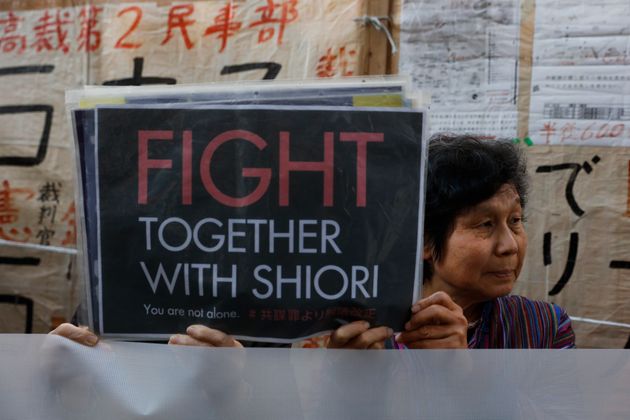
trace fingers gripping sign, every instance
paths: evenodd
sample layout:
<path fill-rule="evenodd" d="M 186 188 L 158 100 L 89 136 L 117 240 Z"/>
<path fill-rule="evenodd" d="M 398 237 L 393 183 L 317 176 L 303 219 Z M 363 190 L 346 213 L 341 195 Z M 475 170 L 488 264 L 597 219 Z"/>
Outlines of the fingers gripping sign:
<path fill-rule="evenodd" d="M 69 323 L 63 323 L 53 330 L 49 334 L 61 336 L 81 344 L 89 346 L 94 346 L 98 343 L 99 339 L 95 334 L 86 327 L 79 327 Z"/>
<path fill-rule="evenodd" d="M 383 349 L 385 345 L 385 340 L 391 338 L 393 334 L 392 329 L 387 327 L 380 327 L 370 328 L 370 324 L 365 321 L 356 321 L 342 326 L 333 332 L 329 340 L 328 348 L 346 349 Z"/>
<path fill-rule="evenodd" d="M 188 327 L 185 334 L 177 334 L 170 337 L 168 344 L 173 345 L 201 346 L 210 347 L 226 347 L 243 348 L 242 344 L 231 336 L 221 331 L 201 325 L 193 325 Z"/>
<path fill-rule="evenodd" d="M 461 307 L 455 303 L 447 293 L 440 291 L 420 300 L 412 306 L 410 319 L 405 325 L 405 330 L 397 337 L 397 341 L 404 344 L 409 348 L 424 349 L 467 348 L 467 333 L 468 323 Z"/>

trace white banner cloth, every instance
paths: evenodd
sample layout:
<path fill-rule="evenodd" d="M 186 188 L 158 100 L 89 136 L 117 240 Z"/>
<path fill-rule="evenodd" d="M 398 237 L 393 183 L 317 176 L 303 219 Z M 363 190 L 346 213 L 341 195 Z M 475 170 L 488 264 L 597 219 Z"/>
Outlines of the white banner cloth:
<path fill-rule="evenodd" d="M 287 349 L 212 349 L 123 342 L 102 342 L 95 348 L 87 348 L 60 337 L 41 335 L 0 335 L 0 419 L 24 419 L 203 419 L 415 419 L 436 418 L 463 419 L 630 418 L 630 405 L 627 398 L 630 387 L 630 352 L 621 350 L 524 351 L 520 350 L 454 351 L 367 351 Z"/>

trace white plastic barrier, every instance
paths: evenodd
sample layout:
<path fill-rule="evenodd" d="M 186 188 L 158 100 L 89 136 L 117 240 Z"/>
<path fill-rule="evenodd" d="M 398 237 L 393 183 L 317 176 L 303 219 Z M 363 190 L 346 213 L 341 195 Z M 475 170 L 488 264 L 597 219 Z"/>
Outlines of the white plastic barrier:
<path fill-rule="evenodd" d="M 208 349 L 137 343 L 102 342 L 95 348 L 85 347 L 56 336 L 34 335 L 0 335 L 0 419 L 175 419 L 430 419 L 434 418 L 457 419 L 559 419 L 630 418 L 630 350 L 604 350 L 525 351 L 519 350 L 438 351 L 372 351 L 269 349 Z"/>

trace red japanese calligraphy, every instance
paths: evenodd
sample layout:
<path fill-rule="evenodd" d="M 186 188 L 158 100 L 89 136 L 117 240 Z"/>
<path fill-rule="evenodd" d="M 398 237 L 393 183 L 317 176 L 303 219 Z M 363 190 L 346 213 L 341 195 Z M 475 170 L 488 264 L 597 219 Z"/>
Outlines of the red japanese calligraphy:
<path fill-rule="evenodd" d="M 187 27 L 195 23 L 195 20 L 191 19 L 185 19 L 194 13 L 194 6 L 191 4 L 187 4 L 183 5 L 172 6 L 169 12 L 167 33 L 165 38 L 160 44 L 164 45 L 171 40 L 174 35 L 174 30 L 177 29 L 179 30 L 183 39 L 187 49 L 191 49 L 194 45 L 189 36 L 188 33 Z"/>
<path fill-rule="evenodd" d="M 273 38 L 276 32 L 276 28 L 270 25 L 278 25 L 277 30 L 278 35 L 277 40 L 278 45 L 282 44 L 285 29 L 287 25 L 297 20 L 299 15 L 297 8 L 298 0 L 284 0 L 280 3 L 277 3 L 272 0 L 267 0 L 267 5 L 259 7 L 255 11 L 261 15 L 259 20 L 252 22 L 249 26 L 250 28 L 265 25 L 259 32 L 258 39 L 259 44 L 267 41 Z"/>
<path fill-rule="evenodd" d="M 103 7 L 90 6 L 82 8 L 79 14 L 80 24 L 81 29 L 78 38 L 77 36 L 78 50 L 90 52 L 96 51 L 101 46 L 101 33 L 95 29 L 98 23 L 98 15 L 102 12 Z"/>
<path fill-rule="evenodd" d="M 135 49 L 139 48 L 143 44 L 124 41 L 132 32 L 136 30 L 142 18 L 143 13 L 141 8 L 137 6 L 131 6 L 125 8 L 121 10 L 117 13 L 117 17 L 121 17 L 121 16 L 130 12 L 135 13 L 135 18 L 128 30 L 119 38 L 115 45 L 115 48 L 124 49 Z"/>
<path fill-rule="evenodd" d="M 319 59 L 316 71 L 317 77 L 324 78 L 333 77 L 338 75 L 343 76 L 350 76 L 354 75 L 354 70 L 352 70 L 356 65 L 355 58 L 356 60 L 356 50 L 347 49 L 345 46 L 340 48 L 335 54 L 331 48 L 328 48 L 327 53 Z"/>
<path fill-rule="evenodd" d="M 45 51 L 61 51 L 65 54 L 69 53 L 70 47 L 66 41 L 68 33 L 65 27 L 73 22 L 69 19 L 71 14 L 67 11 L 57 10 L 55 15 L 50 15 L 49 10 L 45 10 L 43 15 L 37 20 L 37 24 L 33 27 L 35 34 L 35 40 L 32 45 L 37 52 Z"/>
<path fill-rule="evenodd" d="M 555 123 L 545 123 L 542 130 L 541 131 L 542 134 L 546 135 L 545 143 L 548 144 L 550 143 L 550 137 L 554 135 L 556 132 Z"/>
<path fill-rule="evenodd" d="M 588 140 L 592 138 L 593 136 L 593 134 L 591 130 L 595 124 L 594 122 L 590 124 L 582 131 L 581 137 L 580 135 L 580 140 Z"/>
<path fill-rule="evenodd" d="M 235 18 L 235 11 L 238 7 L 230 2 L 220 9 L 220 13 L 215 17 L 214 22 L 215 24 L 207 28 L 204 34 L 206 36 L 217 33 L 217 37 L 221 40 L 221 47 L 219 52 L 223 52 L 226 48 L 228 39 L 236 33 L 242 26 L 242 22 L 236 21 Z"/>
<path fill-rule="evenodd" d="M 572 123 L 566 123 L 561 129 L 561 137 L 560 141 L 563 142 L 568 139 L 571 139 L 573 135 L 576 128 L 576 127 L 575 123 L 570 122 Z"/>
<path fill-rule="evenodd" d="M 76 203 L 72 202 L 69 208 L 63 216 L 62 218 L 62 222 L 65 222 L 67 226 L 64 239 L 62 240 L 61 245 L 76 245 L 76 213 L 75 204 Z"/>
<path fill-rule="evenodd" d="M 0 26 L 3 26 L 2 33 L 0 37 L 0 45 L 2 52 L 7 53 L 13 52 L 15 51 L 21 54 L 26 50 L 26 36 L 18 34 L 17 31 L 20 23 L 24 21 L 24 19 L 17 16 L 11 11 L 9 11 L 5 18 L 0 19 Z"/>
<path fill-rule="evenodd" d="M 627 126 L 623 123 L 611 124 L 607 122 L 603 123 L 592 122 L 582 128 L 578 128 L 575 122 L 571 121 L 563 124 L 560 128 L 556 128 L 556 122 L 544 122 L 540 134 L 544 137 L 546 145 L 554 141 L 567 142 L 580 142 L 596 140 L 603 140 L 619 138 L 625 135 L 630 137 L 630 130 L 625 134 Z"/>
<path fill-rule="evenodd" d="M 20 230 L 16 228 L 12 228 L 7 231 L 4 230 L 4 228 L 0 227 L 0 239 L 16 242 L 20 242 L 24 243 L 29 241 L 32 235 L 31 228 L 25 227 Z"/>
<path fill-rule="evenodd" d="M 4 180 L 2 184 L 2 188 L 0 191 L 0 224 L 10 224 L 15 223 L 18 219 L 18 209 L 14 205 L 13 199 L 17 196 L 23 196 L 23 200 L 28 200 L 34 197 L 35 193 L 31 190 L 23 188 L 12 188 L 8 180 Z"/>
<path fill-rule="evenodd" d="M 332 50 L 333 49 L 329 48 L 324 56 L 320 57 L 319 62 L 317 66 L 317 76 L 322 78 L 333 77 L 335 74 L 335 69 L 334 64 L 337 58 L 337 55 L 332 54 Z"/>

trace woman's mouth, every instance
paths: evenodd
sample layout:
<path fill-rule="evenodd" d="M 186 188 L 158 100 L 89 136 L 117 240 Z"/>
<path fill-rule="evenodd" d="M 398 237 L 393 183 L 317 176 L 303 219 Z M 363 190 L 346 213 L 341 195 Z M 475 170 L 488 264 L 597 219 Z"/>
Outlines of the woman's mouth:
<path fill-rule="evenodd" d="M 496 271 L 492 271 L 488 273 L 491 274 L 491 275 L 502 279 L 507 279 L 512 278 L 514 274 L 514 270 L 498 270 Z"/>

